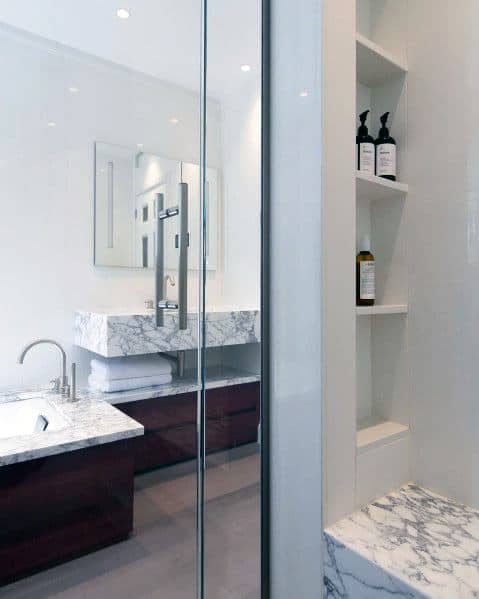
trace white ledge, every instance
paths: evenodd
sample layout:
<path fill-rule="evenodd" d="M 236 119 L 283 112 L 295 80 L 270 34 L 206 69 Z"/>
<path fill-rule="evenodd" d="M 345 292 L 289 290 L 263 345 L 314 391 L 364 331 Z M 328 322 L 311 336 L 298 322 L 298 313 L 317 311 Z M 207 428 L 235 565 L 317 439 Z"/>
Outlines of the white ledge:
<path fill-rule="evenodd" d="M 398 304 L 394 305 L 385 305 L 363 306 L 357 306 L 356 309 L 357 316 L 389 315 L 390 314 L 405 314 L 408 312 L 408 308 L 407 304 Z"/>
<path fill-rule="evenodd" d="M 383 200 L 389 200 L 403 198 L 409 193 L 408 185 L 403 183 L 393 181 L 375 176 L 368 175 L 357 170 L 356 175 L 356 197 L 372 201 Z"/>
<path fill-rule="evenodd" d="M 390 421 L 388 421 L 361 429 L 357 433 L 357 440 L 356 444 L 358 453 L 362 453 L 366 451 L 404 437 L 409 434 L 409 427 L 402 424 Z"/>

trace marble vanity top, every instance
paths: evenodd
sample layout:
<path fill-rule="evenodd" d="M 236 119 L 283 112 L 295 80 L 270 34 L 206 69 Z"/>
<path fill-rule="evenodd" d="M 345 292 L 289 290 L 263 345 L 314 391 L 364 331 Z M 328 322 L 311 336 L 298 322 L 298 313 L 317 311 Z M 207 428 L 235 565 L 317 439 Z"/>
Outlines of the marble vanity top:
<path fill-rule="evenodd" d="M 196 392 L 198 388 L 198 378 L 196 369 L 190 371 L 186 371 L 184 377 L 180 378 L 174 377 L 171 383 L 159 386 L 143 388 L 119 392 L 107 393 L 87 391 L 79 395 L 92 399 L 100 399 L 108 402 L 114 405 L 136 401 L 159 398 L 192 392 Z M 206 390 L 227 387 L 250 383 L 259 382 L 262 378 L 257 374 L 238 370 L 225 366 L 208 368 L 206 375 Z"/>
<path fill-rule="evenodd" d="M 325 534 L 325 556 L 326 596 L 331 598 L 370 599 L 392 597 L 451 599 L 479 597 L 479 511 L 416 485 L 409 484 L 370 504 L 326 529 Z"/>
<path fill-rule="evenodd" d="M 71 402 L 59 395 L 42 392 L 34 392 L 22 393 L 0 393 L 0 403 L 9 402 L 41 397 L 48 401 L 69 424 L 60 430 L 35 433 L 0 440 L 0 466 L 4 466 L 61 453 L 138 436 L 144 434 L 143 426 L 106 402 L 96 399 L 84 398 Z"/>
<path fill-rule="evenodd" d="M 115 357 L 182 350 L 197 349 L 198 345 L 197 327 L 198 323 L 198 313 L 188 313 L 188 329 L 178 331 L 178 315 L 174 312 L 165 311 L 163 327 L 157 328 L 155 324 L 155 315 L 150 311 L 90 311 L 80 310 L 75 313 L 74 343 L 78 346 L 106 357 Z M 206 346 L 211 347 L 256 343 L 260 342 L 260 312 L 256 309 L 217 310 L 208 310 L 206 317 Z"/>

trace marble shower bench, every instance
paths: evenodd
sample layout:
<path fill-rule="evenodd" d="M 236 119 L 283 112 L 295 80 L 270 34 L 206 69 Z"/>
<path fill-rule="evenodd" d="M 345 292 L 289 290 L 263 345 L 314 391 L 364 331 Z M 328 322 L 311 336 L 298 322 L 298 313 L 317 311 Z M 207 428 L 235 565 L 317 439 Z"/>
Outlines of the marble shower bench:
<path fill-rule="evenodd" d="M 197 331 L 198 315 L 194 313 L 188 314 L 188 330 L 178 330 L 178 316 L 173 312 L 165 312 L 164 326 L 156 329 L 154 313 L 150 312 L 119 312 L 83 311 L 75 312 L 74 341 L 76 345 L 105 357 L 114 357 L 183 350 L 194 350 L 198 348 Z M 208 310 L 206 316 L 206 347 L 215 347 L 255 343 L 260 342 L 260 311 L 255 309 L 240 309 L 236 310 Z"/>
<path fill-rule="evenodd" d="M 479 511 L 416 485 L 409 484 L 369 504 L 325 530 L 325 596 L 329 599 L 384 599 L 389 597 L 414 599 L 418 598 L 445 599 L 466 599 L 479 596 Z"/>

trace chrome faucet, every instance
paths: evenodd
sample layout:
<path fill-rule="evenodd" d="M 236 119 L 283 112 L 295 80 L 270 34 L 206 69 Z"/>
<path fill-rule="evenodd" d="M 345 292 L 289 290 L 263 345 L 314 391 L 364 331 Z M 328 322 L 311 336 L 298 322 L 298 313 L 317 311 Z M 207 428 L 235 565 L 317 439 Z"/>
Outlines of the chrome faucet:
<path fill-rule="evenodd" d="M 53 379 L 54 386 L 53 390 L 61 393 L 64 395 L 68 395 L 70 391 L 68 383 L 68 378 L 66 374 L 66 364 L 67 358 L 66 353 L 62 346 L 56 341 L 48 339 L 40 339 L 34 341 L 26 346 L 19 355 L 18 361 L 19 365 L 24 363 L 24 359 L 29 350 L 35 346 L 41 344 L 48 344 L 53 345 L 60 350 L 62 358 L 62 371 L 61 378 Z"/>
<path fill-rule="evenodd" d="M 174 287 L 176 286 L 176 282 L 174 277 L 171 275 L 167 274 L 164 278 L 164 287 L 166 293 L 169 283 L 172 286 L 170 287 Z M 167 296 L 167 293 L 164 295 Z"/>

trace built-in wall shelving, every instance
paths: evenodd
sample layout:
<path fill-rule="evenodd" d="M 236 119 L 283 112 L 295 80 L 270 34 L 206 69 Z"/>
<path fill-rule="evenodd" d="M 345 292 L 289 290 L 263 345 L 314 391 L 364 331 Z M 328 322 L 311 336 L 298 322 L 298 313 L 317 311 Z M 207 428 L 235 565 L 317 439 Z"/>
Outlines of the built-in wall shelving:
<path fill-rule="evenodd" d="M 366 306 L 356 307 L 356 312 L 358 316 L 388 315 L 397 314 L 407 314 L 408 310 L 407 304 L 395 304 L 377 305 L 372 306 Z"/>
<path fill-rule="evenodd" d="M 357 431 L 357 449 L 358 453 L 363 453 L 368 450 L 379 447 L 385 442 L 389 443 L 399 439 L 404 438 L 409 434 L 409 427 L 392 421 L 387 421 L 376 424 L 367 426 Z"/>
<path fill-rule="evenodd" d="M 395 56 L 361 34 L 357 32 L 356 37 L 357 65 L 357 77 L 359 82 L 368 87 L 375 87 L 392 79 L 403 76 L 407 73 L 407 66 Z"/>
<path fill-rule="evenodd" d="M 392 200 L 405 197 L 408 193 L 408 185 L 403 183 L 392 181 L 375 176 L 368 175 L 357 171 L 356 174 L 356 194 L 358 199 L 363 199 L 372 201 L 383 200 Z"/>
<path fill-rule="evenodd" d="M 356 234 L 358 242 L 365 234 L 370 236 L 376 261 L 376 302 L 374 306 L 356 307 L 356 358 L 357 380 L 356 403 L 357 414 L 356 463 L 356 501 L 359 506 L 364 500 L 373 500 L 378 492 L 388 492 L 391 481 L 396 481 L 393 471 L 398 470 L 397 484 L 401 483 L 408 464 L 409 422 L 407 384 L 407 316 L 408 312 L 407 251 L 407 240 L 405 212 L 409 190 L 407 183 L 407 98 L 406 23 L 402 19 L 401 0 L 357 0 L 356 61 L 356 107 L 358 115 L 365 110 L 369 110 L 368 125 L 371 135 L 376 139 L 380 125 L 379 118 L 385 111 L 390 113 L 388 124 L 392 136 L 396 139 L 398 154 L 398 181 L 392 181 L 356 171 L 355 176 L 356 206 Z"/>

